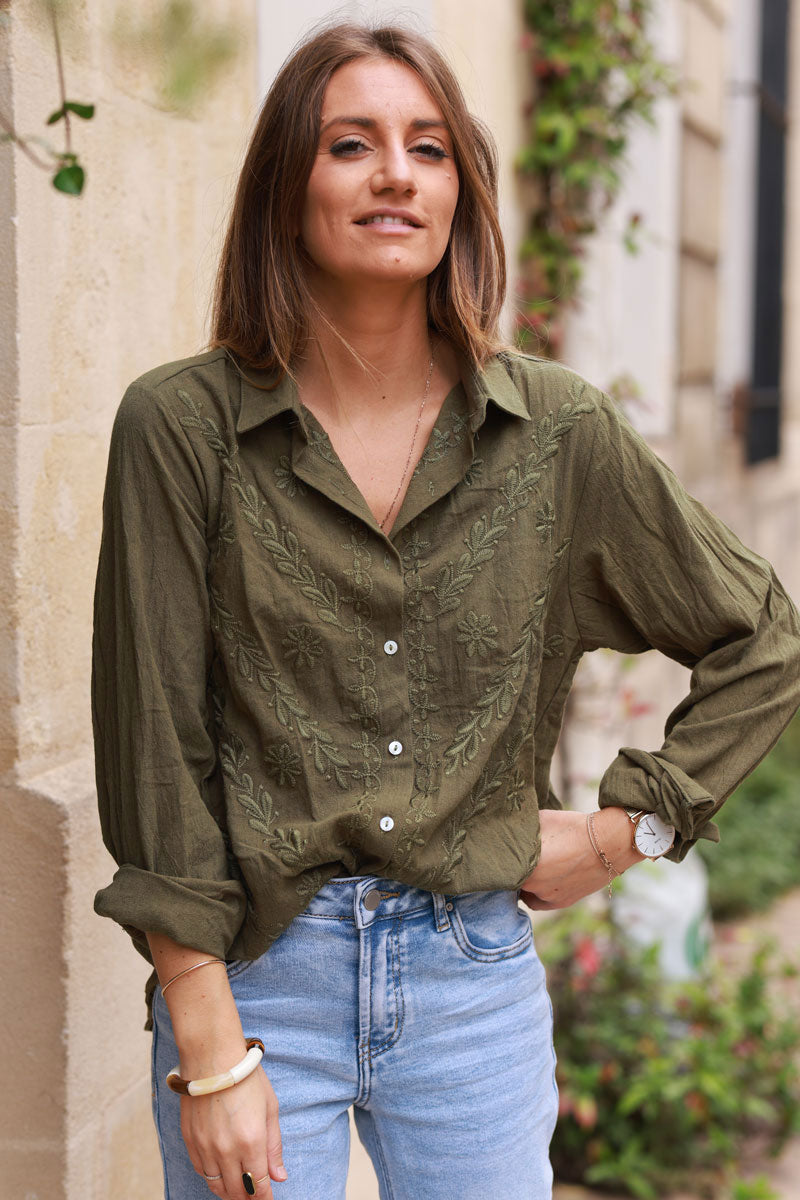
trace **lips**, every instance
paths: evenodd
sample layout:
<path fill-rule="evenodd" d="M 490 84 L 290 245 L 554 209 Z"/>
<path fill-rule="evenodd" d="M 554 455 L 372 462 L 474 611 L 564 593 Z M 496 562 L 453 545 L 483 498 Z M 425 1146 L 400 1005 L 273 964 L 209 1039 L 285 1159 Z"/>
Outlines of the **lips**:
<path fill-rule="evenodd" d="M 420 228 L 420 223 L 410 214 L 402 212 L 380 211 L 380 212 L 369 214 L 357 220 L 355 223 L 363 226 L 374 224 L 412 227 L 413 228 Z"/>

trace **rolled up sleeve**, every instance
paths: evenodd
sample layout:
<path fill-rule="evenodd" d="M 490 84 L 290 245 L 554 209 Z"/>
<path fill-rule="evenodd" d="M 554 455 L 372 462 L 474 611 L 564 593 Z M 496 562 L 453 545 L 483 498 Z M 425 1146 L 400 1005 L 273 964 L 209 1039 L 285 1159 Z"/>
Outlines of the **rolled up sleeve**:
<path fill-rule="evenodd" d="M 601 780 L 598 803 L 654 811 L 678 829 L 676 841 L 667 857 L 679 862 L 699 837 L 720 840 L 712 817 L 738 785 L 772 747 L 800 705 L 800 617 L 768 562 L 746 548 L 725 524 L 685 491 L 675 476 L 638 435 L 608 397 L 601 393 L 594 446 L 573 532 L 570 567 L 570 595 L 583 649 L 605 646 L 630 654 L 654 648 L 691 669 L 690 691 L 667 718 L 663 745 L 652 753 L 624 746 Z"/>
<path fill-rule="evenodd" d="M 208 505 L 203 476 L 179 425 L 160 393 L 139 383 L 128 388 L 118 412 L 112 433 L 103 509 L 103 529 L 94 602 L 92 705 L 98 803 L 103 840 L 119 867 L 110 884 L 95 895 L 95 911 L 120 923 L 149 960 L 145 931 L 163 932 L 178 942 L 224 957 L 245 916 L 246 895 L 226 846 L 221 807 L 217 757 L 208 694 L 213 649 L 208 606 L 206 513 Z"/>

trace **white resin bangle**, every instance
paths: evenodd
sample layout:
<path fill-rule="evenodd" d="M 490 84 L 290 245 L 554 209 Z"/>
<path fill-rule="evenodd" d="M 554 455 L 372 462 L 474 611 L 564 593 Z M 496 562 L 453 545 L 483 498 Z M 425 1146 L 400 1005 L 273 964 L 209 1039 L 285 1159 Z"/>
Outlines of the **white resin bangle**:
<path fill-rule="evenodd" d="M 166 1082 L 170 1089 L 179 1094 L 194 1096 L 206 1095 L 232 1087 L 250 1075 L 259 1064 L 263 1056 L 265 1048 L 260 1039 L 252 1038 L 247 1040 L 248 1049 L 244 1058 L 227 1072 L 197 1080 L 184 1080 L 179 1073 L 179 1068 L 174 1068 L 166 1075 Z"/>

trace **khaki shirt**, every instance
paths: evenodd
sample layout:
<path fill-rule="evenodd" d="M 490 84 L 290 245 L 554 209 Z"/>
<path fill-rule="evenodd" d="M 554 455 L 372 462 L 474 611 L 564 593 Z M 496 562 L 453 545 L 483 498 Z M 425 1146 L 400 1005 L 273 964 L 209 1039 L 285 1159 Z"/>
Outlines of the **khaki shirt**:
<path fill-rule="evenodd" d="M 212 955 L 247 959 L 262 955 L 331 876 L 373 873 L 444 893 L 517 888 L 536 865 L 540 850 L 538 809 L 560 807 L 549 785 L 550 765 L 574 671 L 583 652 L 606 646 L 630 655 L 653 647 L 693 669 L 690 694 L 667 718 L 665 745 L 653 752 L 623 747 L 599 784 L 599 804 L 654 810 L 679 830 L 670 858 L 680 861 L 698 837 L 719 838 L 711 815 L 772 746 L 800 703 L 800 619 L 770 567 L 686 491 L 603 392 L 561 364 L 514 353 L 497 356 L 478 374 L 462 362 L 462 381 L 448 394 L 389 537 L 382 532 L 315 417 L 301 405 L 291 378 L 263 391 L 271 376 L 251 369 L 243 380 L 230 355 L 220 349 L 151 370 L 128 387 L 115 419 L 110 451 L 95 605 L 93 708 L 98 796 L 103 838 L 120 869 L 95 900 L 96 911 L 121 923 L 149 959 L 144 931 L 157 931 Z"/>

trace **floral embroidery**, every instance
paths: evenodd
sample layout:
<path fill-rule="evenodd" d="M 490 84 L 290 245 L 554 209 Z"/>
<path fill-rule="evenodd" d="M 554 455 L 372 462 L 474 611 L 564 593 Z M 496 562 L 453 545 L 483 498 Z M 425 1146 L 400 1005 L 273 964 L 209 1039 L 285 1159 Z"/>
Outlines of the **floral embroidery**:
<path fill-rule="evenodd" d="M 269 776 L 274 778 L 280 787 L 293 787 L 302 770 L 302 761 L 300 755 L 295 752 L 288 743 L 284 742 L 268 751 L 264 756 Z"/>
<path fill-rule="evenodd" d="M 442 738 L 432 727 L 430 717 L 440 711 L 432 697 L 432 689 L 439 679 L 431 668 L 430 658 L 436 651 L 429 627 L 430 619 L 425 612 L 424 601 L 427 591 L 422 579 L 422 570 L 427 564 L 424 555 L 431 544 L 419 532 L 420 519 L 416 519 L 408 526 L 403 554 L 403 565 L 406 584 L 406 628 L 407 662 L 414 769 L 414 789 L 395 852 L 395 859 L 400 863 L 406 863 L 416 847 L 426 845 L 426 839 L 421 830 L 424 822 L 436 815 L 429 802 L 435 793 L 437 770 L 434 747 Z"/>
<path fill-rule="evenodd" d="M 591 404 L 580 401 L 573 405 L 566 403 L 560 407 L 558 417 L 549 412 L 539 421 L 531 439 L 537 447 L 520 463 L 515 463 L 507 470 L 503 484 L 499 490 L 504 502 L 474 522 L 464 542 L 467 548 L 455 564 L 451 561 L 439 571 L 434 592 L 440 615 L 458 608 L 464 592 L 473 581 L 483 564 L 492 559 L 498 544 L 508 531 L 517 511 L 527 507 L 531 492 L 538 484 L 542 474 L 558 451 L 560 440 L 584 414 L 595 410 Z"/>
<path fill-rule="evenodd" d="M 372 557 L 367 548 L 369 536 L 362 523 L 347 517 L 344 522 L 350 533 L 350 539 L 342 546 L 352 554 L 352 566 L 346 573 L 352 584 L 352 627 L 356 642 L 356 652 L 346 660 L 357 668 L 357 681 L 348 688 L 358 699 L 357 708 L 353 716 L 360 726 L 360 737 L 351 744 L 351 748 L 360 752 L 363 765 L 353 773 L 362 782 L 362 796 L 356 806 L 361 824 L 366 826 L 372 817 L 373 809 L 370 800 L 381 788 L 380 770 L 382 763 L 382 754 L 379 748 L 381 732 L 379 697 L 375 688 L 376 668 L 373 652 L 375 640 L 371 625 L 373 616 L 370 598 L 374 587 L 370 571 Z"/>
<path fill-rule="evenodd" d="M 479 458 L 475 458 L 464 474 L 463 481 L 467 487 L 471 487 L 480 480 L 483 474 L 483 460 Z"/>
<path fill-rule="evenodd" d="M 476 655 L 483 656 L 491 649 L 496 647 L 498 630 L 488 615 L 479 615 L 471 610 L 467 613 L 467 617 L 458 623 L 458 642 L 464 644 L 467 656 L 472 657 Z"/>
<path fill-rule="evenodd" d="M 292 470 L 289 459 L 287 455 L 280 455 L 279 464 L 274 468 L 274 472 L 278 488 L 285 491 L 289 498 L 294 498 L 296 494 L 305 495 L 306 487 L 297 477 Z"/>
<path fill-rule="evenodd" d="M 323 575 L 318 578 L 307 561 L 307 555 L 295 533 L 285 528 L 279 531 L 274 521 L 264 515 L 265 504 L 254 485 L 246 481 L 240 466 L 221 436 L 215 421 L 202 416 L 200 408 L 188 393 L 179 389 L 178 394 L 193 415 L 179 419 L 182 426 L 200 430 L 209 446 L 218 456 L 240 506 L 245 521 L 251 526 L 254 537 L 272 557 L 277 570 L 297 584 L 301 593 L 314 604 L 319 618 L 327 624 L 343 627 L 339 619 L 339 595 L 335 584 L 330 577 Z"/>
<path fill-rule="evenodd" d="M 540 535 L 542 542 L 546 542 L 551 539 L 555 520 L 555 515 L 552 503 L 547 499 L 536 512 L 536 530 Z"/>
<path fill-rule="evenodd" d="M 496 719 L 502 719 L 510 713 L 518 690 L 515 684 L 525 673 L 532 658 L 536 634 L 541 624 L 554 570 L 570 545 L 570 539 L 566 539 L 558 548 L 548 570 L 544 586 L 535 599 L 531 611 L 522 628 L 522 635 L 507 659 L 492 676 L 487 687 L 470 714 L 459 726 L 452 741 L 444 752 L 445 774 L 451 774 L 459 767 L 474 759 L 484 738 L 483 731 Z"/>
<path fill-rule="evenodd" d="M 252 828 L 266 837 L 270 835 L 272 825 L 277 816 L 273 808 L 273 801 L 267 789 L 260 783 L 256 789 L 252 776 L 244 771 L 248 758 L 242 738 L 233 733 L 223 734 L 219 746 L 219 756 L 223 773 L 234 784 L 236 799 L 248 816 L 248 823 Z"/>
<path fill-rule="evenodd" d="M 309 624 L 300 624 L 288 628 L 282 642 L 284 649 L 284 657 L 291 661 L 297 669 L 314 666 L 316 661 L 324 654 L 321 639 Z"/>
<path fill-rule="evenodd" d="M 464 432 L 468 426 L 469 422 L 467 417 L 457 412 L 453 412 L 449 428 L 439 428 L 434 425 L 429 442 L 422 454 L 413 473 L 412 478 L 443 459 L 451 450 L 459 447 L 463 440 Z"/>
<path fill-rule="evenodd" d="M 300 703 L 296 695 L 281 678 L 280 674 L 253 637 L 245 633 L 240 623 L 223 604 L 220 594 L 212 586 L 209 590 L 211 601 L 211 627 L 233 643 L 235 662 L 240 675 L 250 682 L 254 682 L 268 695 L 270 705 L 279 723 L 290 732 L 296 731 L 300 737 L 309 742 L 309 750 L 316 769 L 327 780 L 334 779 L 340 788 L 346 789 L 350 786 L 349 775 L 353 772 L 349 762 L 337 748 L 330 734 L 321 727 L 318 721 L 310 716 Z"/>
<path fill-rule="evenodd" d="M 308 431 L 308 442 L 312 450 L 313 450 L 328 463 L 343 469 L 340 460 L 336 454 L 329 437 L 326 431 L 321 427 L 317 428 L 311 426 Z"/>
<path fill-rule="evenodd" d="M 543 659 L 549 659 L 562 657 L 564 652 L 564 637 L 562 633 L 557 632 L 548 635 L 544 638 L 543 647 Z"/>

